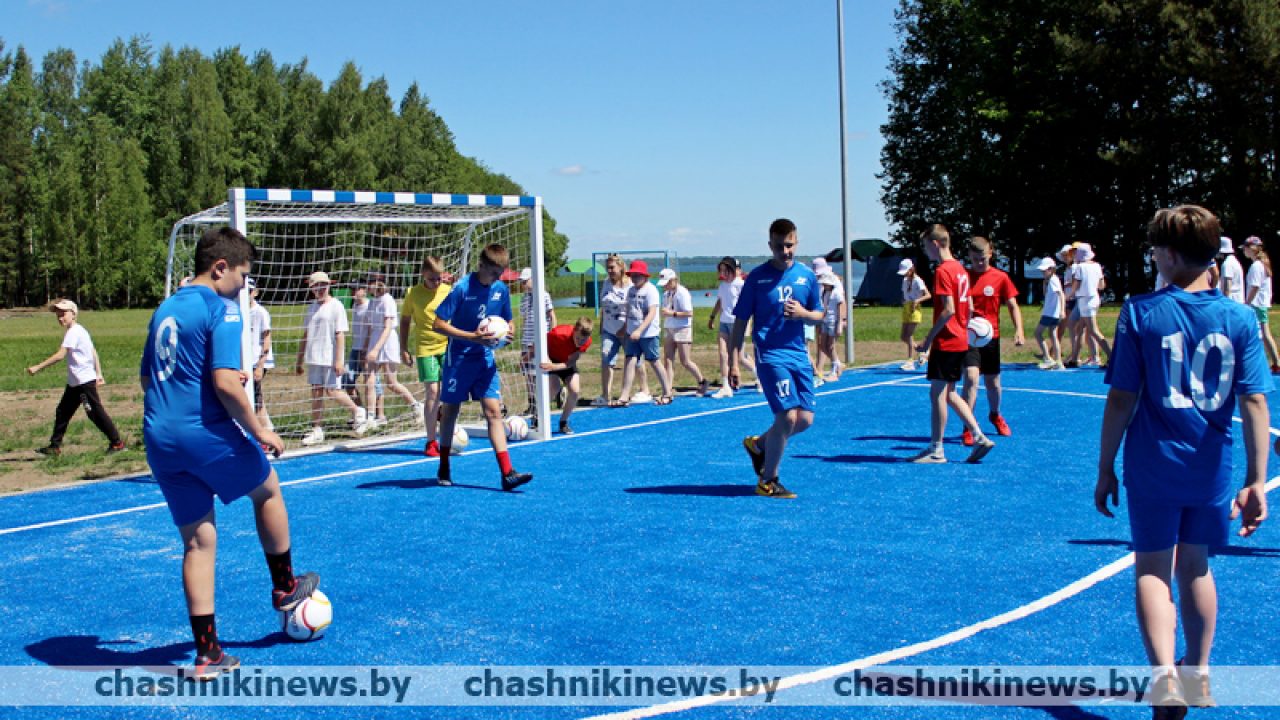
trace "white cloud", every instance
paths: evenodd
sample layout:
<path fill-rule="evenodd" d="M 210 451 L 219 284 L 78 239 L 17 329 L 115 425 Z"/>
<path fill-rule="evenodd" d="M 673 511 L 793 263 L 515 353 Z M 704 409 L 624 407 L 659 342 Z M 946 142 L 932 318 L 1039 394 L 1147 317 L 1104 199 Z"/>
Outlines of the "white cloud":
<path fill-rule="evenodd" d="M 580 164 L 574 164 L 569 166 L 561 167 L 554 171 L 557 174 L 563 176 L 579 176 L 586 173 L 586 168 Z"/>
<path fill-rule="evenodd" d="M 28 7 L 41 9 L 46 17 L 64 16 L 68 8 L 67 3 L 62 0 L 28 0 Z"/>

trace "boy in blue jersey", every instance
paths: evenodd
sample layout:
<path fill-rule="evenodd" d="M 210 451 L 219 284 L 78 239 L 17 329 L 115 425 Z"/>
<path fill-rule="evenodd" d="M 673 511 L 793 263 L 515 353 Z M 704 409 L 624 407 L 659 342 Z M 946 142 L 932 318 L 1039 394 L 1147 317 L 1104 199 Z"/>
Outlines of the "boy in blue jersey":
<path fill-rule="evenodd" d="M 491 244 L 483 250 L 476 270 L 455 285 L 437 310 L 433 330 L 450 338 L 442 372 L 440 447 L 440 462 L 437 483 L 442 486 L 452 485 L 450 466 L 450 448 L 461 403 L 470 400 L 480 401 L 487 423 L 488 434 L 497 457 L 503 490 L 510 491 L 531 481 L 533 475 L 514 471 L 507 450 L 498 372 L 493 352 L 502 339 L 478 330 L 482 321 L 491 316 L 499 316 L 510 323 L 512 316 L 509 289 L 499 278 L 510 262 L 508 250 L 500 244 Z M 510 337 L 514 336 L 514 326 L 509 325 Z"/>
<path fill-rule="evenodd" d="M 1242 515 L 1241 537 L 1251 535 L 1266 517 L 1267 438 L 1269 418 L 1265 395 L 1271 389 L 1268 369 L 1252 313 L 1210 286 L 1205 272 L 1217 252 L 1221 230 L 1217 218 L 1201 207 L 1187 205 L 1158 211 L 1148 228 L 1148 237 L 1159 273 L 1171 282 L 1162 290 L 1126 301 L 1117 323 L 1115 346 L 1105 380 L 1111 387 L 1104 412 L 1095 505 L 1100 514 L 1113 517 L 1107 503 L 1118 504 L 1119 490 L 1113 462 L 1124 438 L 1124 475 L 1135 561 L 1137 615 L 1145 648 L 1154 670 L 1149 696 L 1157 717 L 1181 718 L 1191 706 L 1212 707 L 1208 668 L 1217 615 L 1217 594 L 1208 563 L 1210 547 L 1228 544 L 1231 519 Z M 1246 459 L 1245 487 L 1237 492 L 1231 488 L 1231 419 L 1239 397 Z M 1172 600 L 1172 578 L 1177 579 L 1187 654 L 1175 664 L 1177 611 Z"/>
<path fill-rule="evenodd" d="M 769 227 L 769 245 L 773 258 L 749 273 L 733 312 L 735 319 L 731 336 L 729 380 L 736 387 L 740 377 L 738 357 L 744 342 L 748 322 L 753 322 L 756 373 L 760 387 L 774 415 L 773 425 L 759 436 L 749 436 L 742 441 L 758 477 L 756 493 L 765 497 L 788 499 L 796 496 L 779 482 L 778 471 L 789 438 L 805 430 L 812 424 L 816 405 L 812 366 L 805 343 L 805 328 L 821 322 L 823 317 L 818 283 L 815 274 L 805 266 L 794 262 L 798 239 L 796 227 L 789 219 L 777 219 Z"/>
<path fill-rule="evenodd" d="M 145 393 L 143 428 L 147 459 L 184 542 L 183 581 L 197 653 L 194 676 L 206 681 L 239 666 L 238 659 L 224 652 L 219 644 L 214 616 L 214 591 L 217 536 L 213 499 L 216 494 L 224 505 L 247 494 L 253 503 L 258 532 L 272 580 L 272 604 L 276 610 L 289 611 L 314 592 L 320 580 L 315 573 L 293 576 L 288 517 L 277 476 L 265 457 L 264 447 L 278 456 L 284 449 L 280 437 L 260 424 L 243 388 L 241 357 L 242 318 L 236 301 L 257 251 L 237 230 L 226 227 L 205 232 L 195 248 L 195 278 L 162 303 L 151 319 L 141 364 L 141 382 Z"/>

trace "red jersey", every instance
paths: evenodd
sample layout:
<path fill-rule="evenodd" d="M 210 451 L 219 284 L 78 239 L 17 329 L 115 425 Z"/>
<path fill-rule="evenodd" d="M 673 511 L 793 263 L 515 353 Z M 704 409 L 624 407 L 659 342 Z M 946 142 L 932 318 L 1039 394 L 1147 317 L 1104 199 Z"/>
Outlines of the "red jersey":
<path fill-rule="evenodd" d="M 941 263 L 936 269 L 933 296 L 933 316 L 935 325 L 945 306 L 944 298 L 949 297 L 953 299 L 955 312 L 935 337 L 934 349 L 951 352 L 962 352 L 968 350 L 967 328 L 970 313 L 969 292 L 970 282 L 968 272 L 964 266 L 954 258 Z"/>
<path fill-rule="evenodd" d="M 566 363 L 572 354 L 585 351 L 592 345 L 590 336 L 585 343 L 580 346 L 575 345 L 573 339 L 573 325 L 557 325 L 547 333 L 547 352 L 551 363 Z"/>
<path fill-rule="evenodd" d="M 974 313 L 988 320 L 993 328 L 993 338 L 1000 338 L 1000 308 L 1007 300 L 1018 297 L 1017 289 L 1006 272 L 990 266 L 987 271 L 979 275 L 971 274 L 970 279 L 971 285 L 970 294 Z"/>

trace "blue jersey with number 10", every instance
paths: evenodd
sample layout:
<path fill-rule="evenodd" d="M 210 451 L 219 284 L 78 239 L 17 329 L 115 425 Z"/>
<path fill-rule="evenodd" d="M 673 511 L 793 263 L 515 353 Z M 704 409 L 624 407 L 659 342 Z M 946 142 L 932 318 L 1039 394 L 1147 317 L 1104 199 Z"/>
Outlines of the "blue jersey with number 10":
<path fill-rule="evenodd" d="M 143 429 L 148 462 L 158 469 L 176 469 L 215 461 L 243 442 L 243 433 L 224 408 L 216 393 L 213 375 L 215 369 L 241 370 L 241 336 L 243 324 L 238 305 L 202 285 L 192 285 L 181 289 L 162 303 L 152 316 L 141 362 L 141 375 L 146 384 Z"/>
<path fill-rule="evenodd" d="M 1271 380 L 1254 315 L 1245 306 L 1225 298 L 1217 289 L 1190 294 L 1173 284 L 1157 292 L 1132 298 L 1124 304 L 1117 324 L 1114 350 L 1105 381 L 1114 388 L 1139 395 L 1137 410 L 1127 430 L 1124 452 L 1124 483 L 1131 493 L 1173 504 L 1200 504 L 1222 502 L 1234 494 L 1231 472 L 1232 422 L 1236 395 L 1270 392 Z"/>
<path fill-rule="evenodd" d="M 779 270 L 769 261 L 752 270 L 746 279 L 733 313 L 736 318 L 752 318 L 753 326 L 752 337 L 757 358 L 766 363 L 789 368 L 812 367 L 806 348 L 804 334 L 805 322 L 785 317 L 785 301 L 793 299 L 806 309 L 812 311 L 820 307 L 820 290 L 814 273 L 803 264 L 795 263 L 785 270 Z"/>

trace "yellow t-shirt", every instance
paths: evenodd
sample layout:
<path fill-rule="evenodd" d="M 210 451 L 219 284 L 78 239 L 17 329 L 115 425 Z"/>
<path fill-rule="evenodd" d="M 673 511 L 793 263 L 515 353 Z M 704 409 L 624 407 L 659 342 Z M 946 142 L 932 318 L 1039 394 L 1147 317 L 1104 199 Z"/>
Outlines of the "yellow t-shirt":
<path fill-rule="evenodd" d="M 452 288 L 449 284 L 441 282 L 434 294 L 421 283 L 414 285 L 408 292 L 402 305 L 401 317 L 410 318 L 412 323 L 408 348 L 417 357 L 439 355 L 446 352 L 448 337 L 432 330 L 438 307 L 448 296 Z"/>

